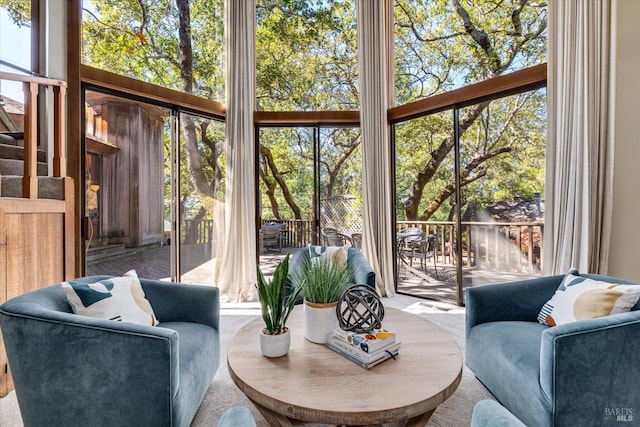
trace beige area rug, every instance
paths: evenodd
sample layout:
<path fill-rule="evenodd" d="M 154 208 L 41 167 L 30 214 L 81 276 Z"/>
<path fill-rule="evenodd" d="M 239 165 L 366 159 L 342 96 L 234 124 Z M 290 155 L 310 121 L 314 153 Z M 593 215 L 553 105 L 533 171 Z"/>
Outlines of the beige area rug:
<path fill-rule="evenodd" d="M 248 322 L 259 316 L 259 307 L 257 303 L 244 303 L 240 304 L 224 303 L 221 310 L 221 347 L 222 361 L 191 427 L 212 427 L 216 425 L 223 411 L 229 407 L 240 405 L 249 407 L 254 414 L 258 427 L 268 427 L 267 422 L 234 384 L 229 375 L 224 356 L 229 342 L 237 330 Z M 460 385 L 454 394 L 436 409 L 427 427 L 469 427 L 474 404 L 481 399 L 493 397 L 465 366 Z M 435 323 L 453 336 L 464 354 L 464 309 L 442 303 L 432 302 L 401 295 L 391 298 L 384 298 L 382 303 L 386 306 L 402 309 L 423 317 Z M 0 427 L 23 427 L 14 391 L 0 401 Z"/>

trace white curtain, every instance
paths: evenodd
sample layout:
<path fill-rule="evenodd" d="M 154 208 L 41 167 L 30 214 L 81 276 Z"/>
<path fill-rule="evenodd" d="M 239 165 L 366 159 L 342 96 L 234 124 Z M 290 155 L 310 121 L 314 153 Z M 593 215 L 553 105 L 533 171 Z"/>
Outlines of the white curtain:
<path fill-rule="evenodd" d="M 218 266 L 219 276 L 217 283 L 221 291 L 223 301 L 255 301 L 256 265 L 255 201 L 254 190 L 254 136 L 253 115 L 255 108 L 255 0 L 225 0 L 225 23 L 227 59 L 226 66 L 226 99 L 227 105 L 226 128 L 227 162 L 226 191 L 226 238 L 221 260 Z"/>
<path fill-rule="evenodd" d="M 563 273 L 573 266 L 581 271 L 606 274 L 608 259 L 611 223 L 614 137 L 613 69 L 615 62 L 612 48 L 615 34 L 614 19 L 615 0 L 566 1 L 552 0 L 549 4 L 548 76 L 548 124 L 546 166 L 544 270 L 545 274 Z"/>
<path fill-rule="evenodd" d="M 362 171 L 363 213 L 363 253 L 375 271 L 377 292 L 383 296 L 395 296 L 393 268 L 393 260 L 395 244 L 392 231 L 394 220 L 392 216 L 391 165 L 391 154 L 389 140 L 389 128 L 387 122 L 387 111 L 388 103 L 385 22 L 385 0 L 357 0 L 358 59 L 359 63 L 360 106 L 362 149 Z"/>

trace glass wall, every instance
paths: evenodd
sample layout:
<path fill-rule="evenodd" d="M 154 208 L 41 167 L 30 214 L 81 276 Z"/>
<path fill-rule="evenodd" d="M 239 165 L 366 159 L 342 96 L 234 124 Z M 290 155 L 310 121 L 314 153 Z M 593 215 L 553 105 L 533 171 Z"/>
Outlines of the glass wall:
<path fill-rule="evenodd" d="M 183 283 L 216 283 L 216 261 L 222 250 L 225 236 L 225 177 L 226 173 L 225 138 L 225 130 L 223 122 L 183 113 L 180 116 L 180 140 L 178 154 L 179 169 L 173 172 L 177 179 L 178 192 L 173 200 L 177 205 L 176 213 L 179 239 L 179 268 L 178 275 Z"/>
<path fill-rule="evenodd" d="M 359 109 L 358 90 L 357 46 L 355 4 L 352 0 L 334 0 L 330 1 L 316 0 L 295 1 L 275 0 L 257 0 L 256 13 L 256 41 L 257 93 L 258 111 L 310 111 L 333 110 L 355 110 Z"/>
<path fill-rule="evenodd" d="M 224 76 L 224 0 L 83 0 L 82 42 L 82 62 L 87 65 L 114 73 L 214 100 L 224 102 L 225 93 Z"/>
<path fill-rule="evenodd" d="M 445 92 L 545 62 L 546 58 L 547 10 L 546 3 L 528 0 L 520 1 L 459 1 L 455 6 L 448 0 L 395 0 L 394 5 L 394 18 L 395 105 L 399 105 Z"/>
<path fill-rule="evenodd" d="M 413 295 L 455 301 L 455 291 L 457 280 L 453 255 L 456 222 L 455 209 L 455 142 L 453 128 L 453 110 L 442 112 L 400 123 L 395 126 L 396 210 L 398 291 Z"/>
<path fill-rule="evenodd" d="M 461 195 L 464 202 L 462 213 L 463 247 L 463 261 L 466 268 L 463 280 L 465 286 L 516 280 L 541 274 L 542 238 L 544 227 L 546 117 L 546 91 L 542 89 L 495 100 L 486 105 L 476 104 L 460 110 L 461 121 L 460 126 Z M 463 119 L 478 116 L 472 123 Z"/>
<path fill-rule="evenodd" d="M 457 303 L 467 286 L 516 280 L 541 274 L 541 255 L 543 248 L 546 111 L 545 88 L 409 120 L 395 125 L 397 232 L 398 292 Z"/>
<path fill-rule="evenodd" d="M 196 283 L 215 283 L 215 259 L 219 254 L 224 237 L 226 155 L 224 148 L 224 123 L 208 118 L 182 113 L 176 108 L 171 109 L 94 90 L 85 90 L 85 101 L 85 218 L 84 225 L 86 274 L 120 275 L 134 268 L 140 277 Z"/>
<path fill-rule="evenodd" d="M 316 127 L 263 127 L 259 129 L 259 175 L 261 228 L 259 232 L 260 241 L 259 248 L 263 270 L 269 272 L 268 265 L 272 266 L 287 253 L 312 243 L 320 244 L 360 246 L 362 229 L 361 162 L 360 151 L 360 129 L 345 127 Z M 327 231 L 335 231 L 342 240 L 328 239 Z"/>

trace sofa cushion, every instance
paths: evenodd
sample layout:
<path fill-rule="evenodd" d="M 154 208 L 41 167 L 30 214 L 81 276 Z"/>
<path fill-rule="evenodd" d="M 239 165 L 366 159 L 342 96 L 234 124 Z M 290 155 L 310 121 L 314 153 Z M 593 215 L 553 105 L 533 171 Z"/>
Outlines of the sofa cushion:
<path fill-rule="evenodd" d="M 73 280 L 60 284 L 74 313 L 80 315 L 97 318 L 121 321 L 153 326 L 157 324 L 157 320 L 149 303 L 146 299 L 138 278 L 135 273 L 127 272 L 128 276 L 110 278 L 91 283 Z"/>
<path fill-rule="evenodd" d="M 348 254 L 348 246 L 343 247 L 333 246 L 321 246 L 310 244 L 308 245 L 309 251 L 309 256 L 312 262 L 316 259 L 324 258 L 328 258 L 331 264 L 335 263 L 339 263 L 343 264 L 347 262 Z"/>
<path fill-rule="evenodd" d="M 220 362 L 220 339 L 218 330 L 206 325 L 189 322 L 162 322 L 157 326 L 178 332 L 179 349 L 178 358 L 178 372 L 179 384 L 173 395 L 174 407 L 179 408 L 179 413 L 173 414 L 175 420 L 179 420 L 178 425 L 189 425 L 200 405 L 212 381 Z"/>
<path fill-rule="evenodd" d="M 562 281 L 554 295 L 542 308 L 538 316 L 538 320 L 542 325 L 553 326 L 575 321 L 606 316 L 630 311 L 636 304 L 640 298 L 640 286 L 634 285 L 606 282 L 580 276 L 577 270 L 571 270 Z"/>
<path fill-rule="evenodd" d="M 539 382 L 540 374 L 540 349 L 542 332 L 549 328 L 536 322 L 506 321 L 497 321 L 477 325 L 469 330 L 466 340 L 466 363 L 476 376 L 494 395 L 498 400 L 527 425 L 536 426 L 549 426 L 552 403 L 541 391 Z"/>

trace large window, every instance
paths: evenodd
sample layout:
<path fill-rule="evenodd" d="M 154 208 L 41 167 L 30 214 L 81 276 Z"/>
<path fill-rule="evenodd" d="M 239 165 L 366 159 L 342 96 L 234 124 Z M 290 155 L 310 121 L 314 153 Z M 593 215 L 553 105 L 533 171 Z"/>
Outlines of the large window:
<path fill-rule="evenodd" d="M 257 0 L 256 52 L 258 109 L 266 111 L 355 110 L 359 109 L 357 71 L 357 46 L 355 8 L 354 0 L 312 1 Z"/>
<path fill-rule="evenodd" d="M 432 114 L 398 123 L 395 127 L 397 209 L 396 224 L 398 231 L 398 290 L 409 294 L 460 303 L 463 287 L 535 276 L 541 274 L 541 253 L 543 248 L 546 109 L 545 89 L 540 89 Z M 417 234 L 407 236 L 415 228 Z"/>
<path fill-rule="evenodd" d="M 152 103 L 94 90 L 85 90 L 85 98 L 85 213 L 85 267 L 88 274 L 120 275 L 133 268 L 141 277 L 179 280 L 186 283 L 216 283 L 216 262 L 224 241 L 226 155 L 224 148 L 224 122 L 210 118 L 182 112 L 177 107 L 165 108 Z"/>
<path fill-rule="evenodd" d="M 217 101 L 224 101 L 224 9 L 223 0 L 85 0 L 83 6 L 83 25 L 82 63 L 90 66 Z"/>
<path fill-rule="evenodd" d="M 546 3 L 529 0 L 487 1 L 447 0 L 396 0 L 394 10 L 396 23 L 394 28 L 395 86 L 395 103 L 400 105 L 542 63 L 546 61 L 546 34 L 547 12 Z"/>
<path fill-rule="evenodd" d="M 352 240 L 354 234 L 360 235 L 362 230 L 361 160 L 360 153 L 360 129 L 349 127 L 310 127 L 264 127 L 259 130 L 259 176 L 260 202 L 259 206 L 262 223 L 260 249 L 262 255 L 273 254 L 274 250 L 280 254 L 305 246 L 310 243 L 327 243 L 326 232 L 329 228 L 340 233 L 346 241 L 355 246 L 360 244 Z M 271 222 L 281 224 L 280 241 L 265 240 Z"/>
<path fill-rule="evenodd" d="M 399 0 L 394 3 L 394 88 L 396 109 L 391 108 L 391 117 L 397 112 L 402 117 L 394 122 L 396 164 L 396 226 L 398 230 L 398 291 L 462 304 L 463 287 L 540 274 L 543 241 L 546 102 L 544 89 L 531 90 L 545 85 L 538 77 L 524 84 L 541 67 L 533 67 L 546 62 L 546 4 L 532 1 Z M 510 74 L 517 88 L 502 86 L 500 76 Z M 418 237 L 411 237 L 412 228 Z"/>

